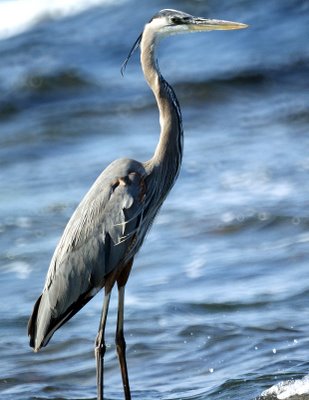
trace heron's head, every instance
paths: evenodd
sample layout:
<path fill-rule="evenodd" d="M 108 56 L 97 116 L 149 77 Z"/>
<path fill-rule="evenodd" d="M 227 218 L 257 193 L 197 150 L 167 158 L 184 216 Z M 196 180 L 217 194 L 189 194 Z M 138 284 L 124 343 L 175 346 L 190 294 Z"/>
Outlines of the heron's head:
<path fill-rule="evenodd" d="M 196 32 L 218 30 L 229 30 L 242 29 L 247 27 L 246 24 L 235 22 L 222 20 L 210 19 L 192 16 L 192 15 L 179 11 L 171 9 L 164 9 L 154 15 L 145 28 L 149 28 L 155 31 L 158 37 L 159 37 L 181 33 Z"/>
<path fill-rule="evenodd" d="M 183 33 L 219 30 L 233 30 L 246 28 L 248 25 L 241 23 L 223 20 L 209 19 L 198 17 L 179 11 L 171 9 L 163 9 L 153 16 L 151 20 L 146 24 L 143 33 L 138 38 L 134 44 L 127 58 L 123 64 L 121 69 L 122 75 L 124 72 L 128 61 L 133 53 L 139 46 L 144 36 L 153 42 L 163 37 L 175 34 Z"/>

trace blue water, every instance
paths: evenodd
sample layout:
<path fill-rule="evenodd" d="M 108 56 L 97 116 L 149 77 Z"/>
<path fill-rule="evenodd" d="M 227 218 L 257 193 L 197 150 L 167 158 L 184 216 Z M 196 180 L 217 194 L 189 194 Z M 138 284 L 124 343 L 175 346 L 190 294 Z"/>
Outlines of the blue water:
<path fill-rule="evenodd" d="M 143 79 L 137 54 L 130 60 L 125 77 L 120 76 L 120 67 L 145 23 L 159 8 L 176 8 L 200 16 L 233 20 L 250 24 L 245 31 L 215 32 L 169 38 L 160 45 L 159 58 L 162 73 L 175 89 L 183 111 L 185 144 L 182 172 L 136 260 L 127 288 L 125 324 L 129 371 L 133 399 L 198 400 L 309 399 L 308 369 L 309 293 L 308 261 L 309 257 L 309 63 L 308 28 L 309 4 L 307 0 L 233 1 L 164 1 L 78 2 L 80 9 L 63 11 L 67 2 L 51 4 L 16 0 L 11 2 L 13 13 L 4 21 L 13 29 L 0 30 L 0 318 L 0 398 L 9 400 L 94 399 L 96 395 L 93 347 L 102 305 L 102 292 L 55 334 L 47 348 L 36 354 L 29 348 L 26 327 L 34 302 L 42 290 L 51 256 L 69 217 L 96 177 L 113 159 L 125 156 L 144 161 L 151 157 L 158 139 L 158 114 L 153 97 Z M 107 327 L 106 396 L 110 400 L 123 398 L 114 342 L 116 300 L 113 296 Z M 25 19 L 16 32 L 16 17 Z M 4 15 L 5 2 L 0 2 L 0 15 Z"/>

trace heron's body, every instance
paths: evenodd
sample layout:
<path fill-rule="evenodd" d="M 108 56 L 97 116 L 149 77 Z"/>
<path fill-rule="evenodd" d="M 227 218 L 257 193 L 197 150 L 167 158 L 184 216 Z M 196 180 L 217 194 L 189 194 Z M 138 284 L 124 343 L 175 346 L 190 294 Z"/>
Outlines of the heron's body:
<path fill-rule="evenodd" d="M 139 210 L 145 201 L 145 194 L 143 190 L 146 175 L 146 171 L 142 164 L 132 160 L 121 159 L 112 163 L 97 179 L 70 219 L 52 258 L 45 286 L 39 304 L 35 322 L 36 326 L 32 326 L 31 344 L 36 350 L 47 344 L 54 330 L 73 315 L 99 291 L 105 285 L 106 275 L 123 266 L 133 257 L 137 243 L 135 243 L 136 232 L 140 218 Z"/>
<path fill-rule="evenodd" d="M 123 333 L 123 312 L 124 288 L 130 273 L 134 258 L 163 202 L 177 178 L 181 166 L 183 136 L 180 107 L 173 90 L 161 75 L 155 57 L 155 47 L 158 37 L 186 31 L 220 29 L 240 29 L 246 25 L 222 21 L 201 19 L 173 10 L 161 10 L 146 26 L 137 42 L 141 48 L 141 63 L 146 80 L 153 92 L 159 109 L 161 130 L 159 142 L 152 158 L 144 163 L 128 159 L 119 159 L 110 164 L 97 179 L 73 214 L 66 227 L 52 258 L 43 291 L 36 303 L 28 327 L 30 344 L 36 351 L 47 344 L 55 331 L 84 306 L 100 289 L 105 288 L 105 299 L 96 346 L 98 393 L 98 399 L 103 399 L 103 358 L 105 350 L 104 332 L 111 290 L 117 281 L 119 292 L 119 302 L 116 340 L 126 399 L 131 399 L 125 356 L 125 343 Z"/>
<path fill-rule="evenodd" d="M 39 300 L 36 317 L 36 326 L 31 326 L 32 338 L 31 345 L 37 350 L 46 345 L 54 332 L 83 306 L 101 289 L 105 286 L 106 277 L 111 273 L 122 269 L 131 261 L 142 244 L 144 238 L 151 224 L 165 197 L 160 191 L 152 192 L 148 190 L 149 186 L 153 187 L 151 180 L 153 176 L 153 169 L 149 169 L 146 163 L 140 163 L 134 160 L 124 159 L 119 159 L 110 164 L 97 179 L 70 219 L 52 258 L 45 285 L 42 295 Z"/>

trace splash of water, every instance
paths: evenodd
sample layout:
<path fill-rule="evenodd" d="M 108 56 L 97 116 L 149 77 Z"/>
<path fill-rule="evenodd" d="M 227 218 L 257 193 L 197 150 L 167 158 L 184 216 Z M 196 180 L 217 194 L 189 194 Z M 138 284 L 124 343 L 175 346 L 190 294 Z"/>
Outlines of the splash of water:
<path fill-rule="evenodd" d="M 307 375 L 301 379 L 297 380 L 290 380 L 281 382 L 273 386 L 262 393 L 261 398 L 266 398 L 269 396 L 275 396 L 279 400 L 283 399 L 287 399 L 293 396 L 300 395 L 309 394 L 309 375 Z"/>
<path fill-rule="evenodd" d="M 57 19 L 77 14 L 85 10 L 102 4 L 106 5 L 112 3 L 112 0 L 56 0 L 52 1 L 46 0 L 12 0 L 0 2 L 0 39 L 5 39 L 17 35 L 30 29 L 45 18 Z"/>

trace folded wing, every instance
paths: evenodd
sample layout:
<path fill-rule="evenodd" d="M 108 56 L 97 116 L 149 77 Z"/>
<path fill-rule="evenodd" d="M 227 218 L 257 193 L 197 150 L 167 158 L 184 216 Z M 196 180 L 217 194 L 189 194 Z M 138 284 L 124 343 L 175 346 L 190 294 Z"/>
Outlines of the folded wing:
<path fill-rule="evenodd" d="M 114 162 L 101 174 L 75 211 L 68 223 L 52 258 L 43 292 L 35 304 L 28 326 L 28 333 L 30 337 L 30 344 L 36 351 L 47 344 L 55 331 L 77 312 L 104 286 L 106 275 L 117 268 L 119 268 L 133 256 L 131 250 L 134 246 L 135 236 L 139 228 L 146 202 L 145 172 L 141 163 L 132 160 L 122 159 Z"/>

